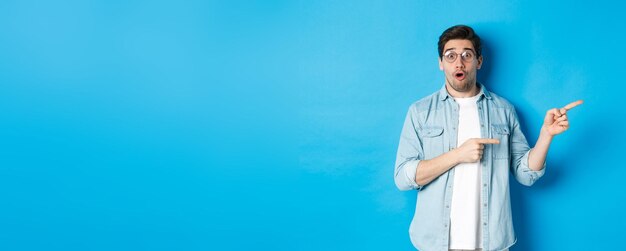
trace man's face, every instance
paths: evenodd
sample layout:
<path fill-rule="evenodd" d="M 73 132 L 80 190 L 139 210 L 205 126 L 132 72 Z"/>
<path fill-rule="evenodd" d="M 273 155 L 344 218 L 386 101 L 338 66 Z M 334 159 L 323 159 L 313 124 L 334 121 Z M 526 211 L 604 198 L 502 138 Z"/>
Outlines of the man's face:
<path fill-rule="evenodd" d="M 470 40 L 455 39 L 447 42 L 444 47 L 443 54 L 443 58 L 439 58 L 439 64 L 440 70 L 444 71 L 447 86 L 460 93 L 466 93 L 472 91 L 474 86 L 476 86 L 476 73 L 478 69 L 480 69 L 482 62 L 482 56 L 477 59 L 475 50 Z"/>

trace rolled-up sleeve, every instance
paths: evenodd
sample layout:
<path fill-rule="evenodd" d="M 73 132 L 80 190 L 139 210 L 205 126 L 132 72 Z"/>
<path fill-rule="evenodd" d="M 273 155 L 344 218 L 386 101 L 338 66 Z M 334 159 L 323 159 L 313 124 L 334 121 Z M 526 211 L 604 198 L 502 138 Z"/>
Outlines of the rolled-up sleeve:
<path fill-rule="evenodd" d="M 531 186 L 540 178 L 544 175 L 546 164 L 545 161 L 541 170 L 537 171 L 530 169 L 528 162 L 529 154 L 531 150 L 524 135 L 521 130 L 517 114 L 513 108 L 513 117 L 511 120 L 512 135 L 511 133 L 511 170 L 518 182 L 526 186 Z"/>
<path fill-rule="evenodd" d="M 412 106 L 407 113 L 401 135 L 397 153 L 394 176 L 396 186 L 401 190 L 409 190 L 413 189 L 420 190 L 422 187 L 415 182 L 415 176 L 419 163 L 424 157 L 422 145 L 417 133 L 415 117 L 415 112 Z"/>

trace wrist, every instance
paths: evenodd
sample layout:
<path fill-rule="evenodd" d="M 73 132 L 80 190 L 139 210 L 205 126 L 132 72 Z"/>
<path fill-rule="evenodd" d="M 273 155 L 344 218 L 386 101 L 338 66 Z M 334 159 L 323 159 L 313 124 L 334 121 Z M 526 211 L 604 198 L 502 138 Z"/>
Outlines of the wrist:
<path fill-rule="evenodd" d="M 551 134 L 546 126 L 545 125 L 541 127 L 540 134 L 540 138 L 549 139 L 547 140 L 552 140 L 555 135 Z"/>
<path fill-rule="evenodd" d="M 461 163 L 459 154 L 458 153 L 458 148 L 454 148 L 448 152 L 449 157 L 452 161 L 452 165 L 454 166 L 459 164 L 460 163 Z"/>

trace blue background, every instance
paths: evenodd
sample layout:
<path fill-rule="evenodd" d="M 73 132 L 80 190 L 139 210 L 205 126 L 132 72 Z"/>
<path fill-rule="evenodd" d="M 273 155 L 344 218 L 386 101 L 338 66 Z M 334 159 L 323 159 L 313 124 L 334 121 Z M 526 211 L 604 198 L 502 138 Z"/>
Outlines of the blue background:
<path fill-rule="evenodd" d="M 438 70 L 436 44 L 443 29 L 461 23 L 473 26 L 484 40 L 485 63 L 478 77 L 491 90 L 510 100 L 516 106 L 530 144 L 535 142 L 546 110 L 583 98 L 586 103 L 570 112 L 571 130 L 556 138 L 550 150 L 546 175 L 530 189 L 513 182 L 511 190 L 518 243 L 512 250 L 619 250 L 626 220 L 623 165 L 625 64 L 623 3 L 602 0 L 587 4 L 563 1 L 255 1 L 1 1 L 0 11 L 0 250 L 413 250 L 407 235 L 417 193 L 397 191 L 392 178 L 398 139 L 408 105 L 443 86 L 443 74 Z"/>

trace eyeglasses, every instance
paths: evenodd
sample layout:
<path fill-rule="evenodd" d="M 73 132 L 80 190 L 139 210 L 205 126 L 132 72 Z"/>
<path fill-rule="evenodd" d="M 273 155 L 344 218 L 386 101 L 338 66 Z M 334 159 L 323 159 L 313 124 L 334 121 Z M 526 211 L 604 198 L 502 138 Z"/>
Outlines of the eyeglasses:
<path fill-rule="evenodd" d="M 461 60 L 467 63 L 469 63 L 473 61 L 475 57 L 474 58 L 474 53 L 470 50 L 465 50 L 460 54 L 461 56 Z M 443 57 L 447 62 L 451 63 L 455 62 L 459 54 L 454 51 L 450 50 L 445 52 Z"/>

